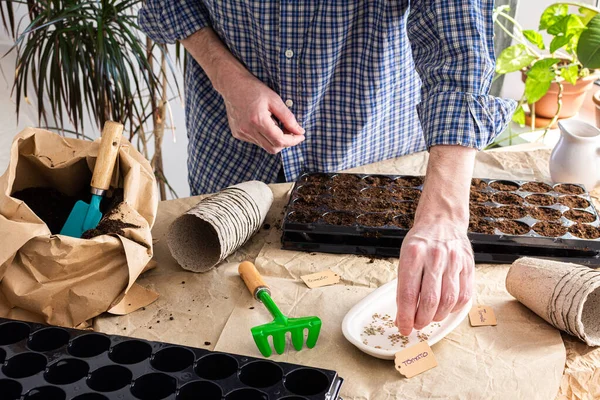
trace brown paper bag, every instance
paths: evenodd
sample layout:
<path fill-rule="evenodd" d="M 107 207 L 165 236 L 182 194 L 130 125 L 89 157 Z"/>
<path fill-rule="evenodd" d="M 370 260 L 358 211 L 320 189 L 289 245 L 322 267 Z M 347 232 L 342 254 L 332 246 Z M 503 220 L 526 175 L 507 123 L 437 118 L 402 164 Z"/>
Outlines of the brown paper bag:
<path fill-rule="evenodd" d="M 22 201 L 10 196 L 15 192 L 32 187 L 52 187 L 68 195 L 73 196 L 89 188 L 92 173 L 99 147 L 99 141 L 94 142 L 65 138 L 53 133 L 39 129 L 28 128 L 17 135 L 12 144 L 8 169 L 0 178 L 0 316 L 41 321 L 60 326 L 75 327 L 112 308 L 121 313 L 124 308 L 130 311 L 156 300 L 157 294 L 140 296 L 140 287 L 132 291 L 131 297 L 127 294 L 152 257 L 152 238 L 150 230 L 155 221 L 158 199 L 154 175 L 148 161 L 126 141 L 122 140 L 116 167 L 111 183 L 111 188 L 123 188 L 124 200 L 117 208 L 122 220 L 140 228 L 126 228 L 123 235 L 103 235 L 87 240 L 59 235 L 52 235 L 47 225 Z"/>

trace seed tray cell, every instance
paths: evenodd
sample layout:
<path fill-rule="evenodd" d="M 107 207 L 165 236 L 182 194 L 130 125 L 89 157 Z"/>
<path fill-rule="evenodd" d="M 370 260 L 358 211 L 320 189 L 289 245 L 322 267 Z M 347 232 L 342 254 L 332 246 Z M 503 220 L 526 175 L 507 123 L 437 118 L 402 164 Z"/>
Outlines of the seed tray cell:
<path fill-rule="evenodd" d="M 0 318 L 0 399 L 87 400 L 128 399 L 155 400 L 161 399 L 178 400 L 196 399 L 211 400 L 337 400 L 343 379 L 334 371 L 314 368 L 201 349 L 111 335 L 54 327 Z"/>
<path fill-rule="evenodd" d="M 476 253 L 475 260 L 483 262 L 510 262 L 525 255 L 571 261 L 576 260 L 587 265 L 600 265 L 600 220 L 589 195 L 581 185 L 565 183 L 553 184 L 541 182 L 514 180 L 473 179 L 471 186 L 471 219 L 469 237 Z M 423 177 L 399 175 L 337 174 L 305 174 L 301 176 L 294 186 L 283 223 L 283 249 L 392 256 L 397 256 L 402 240 L 411 226 L 422 189 Z"/>

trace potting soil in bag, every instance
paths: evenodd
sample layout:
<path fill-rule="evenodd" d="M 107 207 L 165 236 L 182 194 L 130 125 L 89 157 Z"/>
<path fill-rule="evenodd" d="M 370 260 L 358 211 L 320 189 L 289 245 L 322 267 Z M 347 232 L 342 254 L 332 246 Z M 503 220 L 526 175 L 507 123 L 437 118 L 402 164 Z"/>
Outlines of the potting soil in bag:
<path fill-rule="evenodd" d="M 152 245 L 151 228 L 155 220 L 158 200 L 154 175 L 148 161 L 123 138 L 109 192 L 100 206 L 105 216 L 96 229 L 84 233 L 85 240 L 58 234 L 77 199 L 89 202 L 89 190 L 92 173 L 99 147 L 99 139 L 95 142 L 66 138 L 44 130 L 28 128 L 16 136 L 11 147 L 10 164 L 0 181 L 0 316 L 5 317 L 31 320 L 69 327 L 80 326 L 93 317 L 110 310 L 120 313 L 131 311 L 156 299 L 157 295 L 134 284 L 152 257 Z"/>

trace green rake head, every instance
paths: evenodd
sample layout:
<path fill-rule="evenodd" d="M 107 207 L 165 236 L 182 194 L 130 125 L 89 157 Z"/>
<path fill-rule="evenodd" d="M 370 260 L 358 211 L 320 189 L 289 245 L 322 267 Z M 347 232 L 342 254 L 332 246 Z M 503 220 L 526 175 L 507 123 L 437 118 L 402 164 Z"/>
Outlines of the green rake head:
<path fill-rule="evenodd" d="M 285 350 L 287 333 L 289 332 L 291 336 L 293 347 L 298 351 L 302 349 L 305 335 L 305 331 L 309 331 L 306 342 L 307 348 L 312 348 L 316 345 L 322 324 L 321 319 L 315 316 L 298 318 L 289 318 L 282 313 L 271 298 L 269 288 L 264 282 L 253 264 L 249 262 L 242 262 L 239 267 L 239 272 L 246 285 L 257 300 L 261 301 L 273 316 L 274 320 L 273 322 L 251 328 L 252 335 L 259 350 L 263 356 L 268 357 L 273 353 L 269 341 L 269 336 L 272 337 L 273 346 L 278 354 L 282 354 Z"/>

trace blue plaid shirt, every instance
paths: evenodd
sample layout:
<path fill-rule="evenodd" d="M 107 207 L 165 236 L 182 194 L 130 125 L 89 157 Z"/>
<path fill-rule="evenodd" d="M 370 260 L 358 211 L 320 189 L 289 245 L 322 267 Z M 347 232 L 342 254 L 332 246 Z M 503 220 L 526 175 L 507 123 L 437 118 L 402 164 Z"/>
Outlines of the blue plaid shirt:
<path fill-rule="evenodd" d="M 270 155 L 259 147 L 234 139 L 229 129 L 224 102 L 198 64 L 189 56 L 186 75 L 186 94 L 189 182 L 193 194 L 214 192 L 234 183 L 248 180 L 275 181 L 282 164 L 287 180 L 293 180 L 304 170 L 332 172 L 416 152 L 435 145 L 461 145 L 481 149 L 506 127 L 515 106 L 514 102 L 493 97 L 488 94 L 494 72 L 492 0 L 311 0 L 147 0 L 139 15 L 141 27 L 156 42 L 171 43 L 184 38 L 205 27 L 211 27 L 234 55 L 256 76 L 282 97 L 306 131 L 306 140 L 298 146 L 286 149 L 279 155 Z"/>

